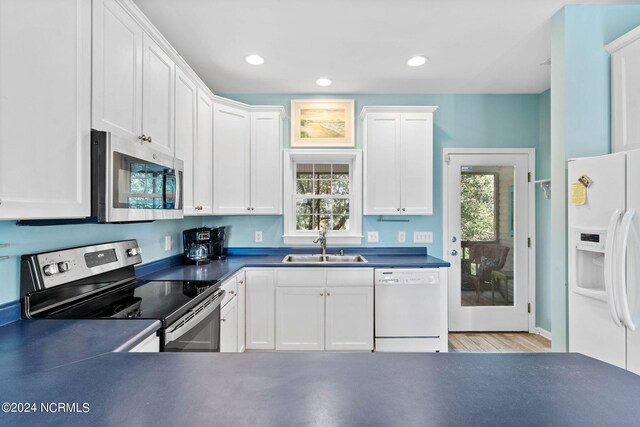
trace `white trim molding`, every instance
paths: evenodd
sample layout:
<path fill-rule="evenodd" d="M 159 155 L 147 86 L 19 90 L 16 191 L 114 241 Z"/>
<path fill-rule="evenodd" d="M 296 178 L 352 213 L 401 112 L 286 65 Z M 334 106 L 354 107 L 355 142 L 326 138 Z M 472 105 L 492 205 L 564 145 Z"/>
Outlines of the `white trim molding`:
<path fill-rule="evenodd" d="M 639 39 L 640 39 L 640 26 L 638 26 L 623 35 L 605 46 L 605 49 L 611 54 L 623 48 Z"/>
<path fill-rule="evenodd" d="M 536 327 L 535 333 L 538 335 L 539 335 L 551 342 L 552 340 L 552 336 L 551 332 L 544 329 L 540 327 Z"/>
<path fill-rule="evenodd" d="M 350 228 L 348 232 L 328 230 L 327 241 L 331 244 L 350 244 L 357 245 L 362 243 L 362 151 L 358 149 L 290 149 L 284 151 L 284 172 L 283 176 L 284 182 L 284 231 L 283 238 L 285 244 L 302 245 L 313 245 L 313 241 L 319 234 L 315 231 L 296 231 L 295 226 L 295 163 L 303 162 L 314 163 L 348 163 L 350 167 Z"/>
<path fill-rule="evenodd" d="M 359 116 L 362 121 L 368 113 L 383 113 L 387 112 L 398 113 L 420 113 L 433 112 L 437 110 L 439 106 L 421 106 L 418 105 L 414 106 L 364 106 L 361 111 Z"/>

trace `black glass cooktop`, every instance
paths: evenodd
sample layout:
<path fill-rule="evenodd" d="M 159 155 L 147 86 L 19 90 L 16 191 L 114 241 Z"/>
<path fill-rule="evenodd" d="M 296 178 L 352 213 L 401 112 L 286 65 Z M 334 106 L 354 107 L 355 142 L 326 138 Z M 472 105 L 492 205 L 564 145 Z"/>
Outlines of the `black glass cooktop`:
<path fill-rule="evenodd" d="M 193 307 L 220 287 L 218 281 L 138 281 L 113 291 L 52 314 L 50 318 L 96 319 L 103 318 L 126 318 L 157 319 L 162 321 L 164 326 L 171 323 L 184 314 L 188 309 Z"/>

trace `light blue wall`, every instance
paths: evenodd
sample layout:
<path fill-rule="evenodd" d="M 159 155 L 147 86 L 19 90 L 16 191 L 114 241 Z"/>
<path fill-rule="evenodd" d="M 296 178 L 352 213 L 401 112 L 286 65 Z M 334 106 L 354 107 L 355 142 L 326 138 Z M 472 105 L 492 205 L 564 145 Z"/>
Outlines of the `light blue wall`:
<path fill-rule="evenodd" d="M 94 224 L 34 227 L 16 226 L 15 221 L 0 221 L 0 243 L 10 243 L 9 247 L 0 249 L 0 256 L 10 256 L 9 259 L 0 261 L 0 304 L 17 300 L 19 296 L 19 275 L 20 255 L 81 245 L 129 239 L 137 239 L 143 251 L 142 255 L 144 262 L 148 262 L 174 255 L 182 252 L 182 229 L 201 226 L 202 218 L 191 218 L 182 220 L 168 220 L 137 224 Z M 164 239 L 165 235 L 172 235 L 173 245 L 171 251 L 164 251 Z"/>
<path fill-rule="evenodd" d="M 550 252 L 551 246 L 550 240 L 551 234 L 551 200 L 546 198 L 541 187 L 537 184 L 536 189 L 536 291 L 536 324 L 550 333 L 551 329 L 551 256 Z M 550 153 L 551 147 L 550 124 L 551 115 L 550 111 L 551 101 L 551 91 L 547 90 L 539 95 L 539 144 L 536 154 L 536 179 L 546 179 L 550 177 Z"/>
<path fill-rule="evenodd" d="M 551 137 L 551 167 L 552 189 L 551 212 L 551 264 L 553 349 L 558 351 L 567 350 L 566 209 L 566 162 L 568 158 L 604 154 L 610 152 L 610 60 L 604 46 L 640 24 L 640 5 L 581 5 L 567 6 L 552 18 Z"/>
<path fill-rule="evenodd" d="M 372 231 L 379 231 L 379 243 L 368 243 L 363 239 L 363 246 L 424 246 L 424 244 L 413 244 L 413 231 L 432 231 L 434 236 L 433 243 L 427 244 L 428 252 L 437 257 L 442 256 L 442 148 L 467 147 L 539 147 L 538 95 L 371 95 L 367 94 L 347 95 L 326 95 L 325 98 L 347 98 L 355 100 L 356 130 L 356 146 L 362 147 L 362 122 L 357 118 L 364 105 L 432 105 L 440 107 L 434 114 L 434 214 L 430 216 L 410 216 L 410 223 L 380 223 L 377 216 L 365 216 L 363 220 L 363 234 Z M 231 225 L 229 246 L 283 246 L 282 234 L 283 222 L 280 216 L 256 217 L 210 217 L 204 222 L 210 225 Z M 253 105 L 284 105 L 289 116 L 291 98 L 322 98 L 322 96 L 302 94 L 296 95 L 262 94 L 227 94 L 223 96 Z M 254 242 L 254 232 L 258 230 L 263 230 L 264 240 L 261 245 Z M 397 242 L 397 231 L 407 231 L 407 242 L 403 244 Z M 284 139 L 288 145 L 290 125 L 286 124 Z"/>

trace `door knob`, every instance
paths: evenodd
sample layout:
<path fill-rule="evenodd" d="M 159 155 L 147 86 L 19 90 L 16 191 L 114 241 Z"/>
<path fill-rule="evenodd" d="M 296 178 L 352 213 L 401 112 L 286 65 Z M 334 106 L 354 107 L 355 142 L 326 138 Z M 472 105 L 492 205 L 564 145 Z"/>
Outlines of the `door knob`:
<path fill-rule="evenodd" d="M 450 255 L 455 256 L 458 254 L 457 250 L 453 249 L 455 250 L 451 250 L 450 253 Z"/>

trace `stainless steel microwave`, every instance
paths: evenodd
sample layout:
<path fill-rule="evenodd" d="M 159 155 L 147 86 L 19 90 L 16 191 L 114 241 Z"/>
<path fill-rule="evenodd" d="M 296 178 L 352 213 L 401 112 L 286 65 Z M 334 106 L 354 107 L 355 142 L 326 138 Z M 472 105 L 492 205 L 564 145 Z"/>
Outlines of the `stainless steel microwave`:
<path fill-rule="evenodd" d="M 183 177 L 183 161 L 155 150 L 143 142 L 127 140 L 108 132 L 92 130 L 91 141 L 91 168 L 92 216 L 100 223 L 111 223 L 183 218 L 183 199 L 182 195 Z"/>

